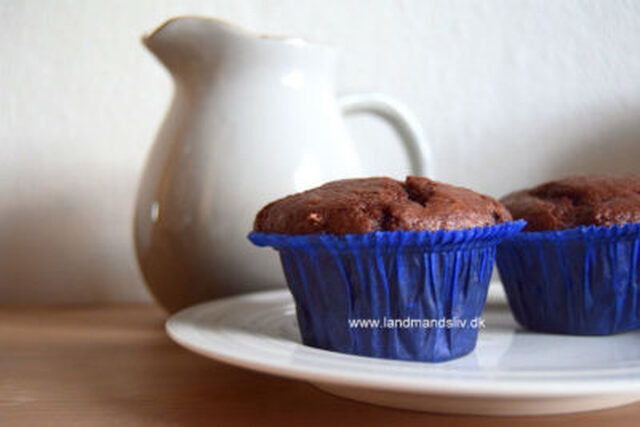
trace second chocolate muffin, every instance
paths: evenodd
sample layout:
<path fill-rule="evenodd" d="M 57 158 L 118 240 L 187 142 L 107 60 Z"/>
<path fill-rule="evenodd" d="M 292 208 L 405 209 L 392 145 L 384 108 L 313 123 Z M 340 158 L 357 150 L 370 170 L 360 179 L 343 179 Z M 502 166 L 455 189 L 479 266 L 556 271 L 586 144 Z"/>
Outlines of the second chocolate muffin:
<path fill-rule="evenodd" d="M 513 313 L 518 322 L 529 329 L 545 332 L 584 335 L 605 335 L 640 327 L 640 262 L 640 176 L 580 176 L 553 181 L 508 195 L 502 200 L 516 219 L 526 219 L 527 226 L 524 232 L 506 239 L 498 247 L 497 262 L 500 275 Z"/>

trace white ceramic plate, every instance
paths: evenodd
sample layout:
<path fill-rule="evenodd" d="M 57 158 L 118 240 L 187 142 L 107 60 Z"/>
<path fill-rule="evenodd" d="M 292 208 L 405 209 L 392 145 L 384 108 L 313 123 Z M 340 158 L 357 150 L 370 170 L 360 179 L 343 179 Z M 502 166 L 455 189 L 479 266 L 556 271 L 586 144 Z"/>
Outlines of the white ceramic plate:
<path fill-rule="evenodd" d="M 183 346 L 205 356 L 241 367 L 280 376 L 307 381 L 330 393 L 355 400 L 393 407 L 436 412 L 499 415 L 550 414 L 600 409 L 626 404 L 640 400 L 640 331 L 604 337 L 576 337 L 530 333 L 519 328 L 512 318 L 499 287 L 493 286 L 484 314 L 487 327 L 481 331 L 475 351 L 460 359 L 436 364 L 387 360 L 348 355 L 302 346 L 296 324 L 294 304 L 287 290 L 281 290 L 251 294 L 204 303 L 181 311 L 167 321 L 166 328 L 170 337 Z"/>

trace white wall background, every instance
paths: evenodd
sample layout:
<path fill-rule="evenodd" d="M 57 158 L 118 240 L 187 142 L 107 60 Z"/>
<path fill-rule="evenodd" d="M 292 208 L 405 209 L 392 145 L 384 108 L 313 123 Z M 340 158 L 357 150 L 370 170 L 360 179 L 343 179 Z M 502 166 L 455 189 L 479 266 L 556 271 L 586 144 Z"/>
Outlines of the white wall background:
<path fill-rule="evenodd" d="M 374 89 L 394 95 L 414 110 L 429 135 L 439 178 L 497 196 L 512 190 L 556 176 L 577 172 L 640 172 L 640 1 L 526 0 L 455 1 L 449 0 L 344 0 L 40 1 L 0 0 L 0 302 L 87 302 L 149 299 L 135 263 L 131 234 L 134 195 L 140 170 L 157 128 L 170 101 L 171 83 L 168 75 L 140 43 L 140 36 L 173 15 L 200 14 L 219 17 L 261 32 L 302 36 L 341 47 L 338 87 L 343 91 Z M 402 177 L 409 163 L 392 140 L 394 134 L 382 123 L 369 118 L 352 118 L 352 131 L 371 174 Z"/>

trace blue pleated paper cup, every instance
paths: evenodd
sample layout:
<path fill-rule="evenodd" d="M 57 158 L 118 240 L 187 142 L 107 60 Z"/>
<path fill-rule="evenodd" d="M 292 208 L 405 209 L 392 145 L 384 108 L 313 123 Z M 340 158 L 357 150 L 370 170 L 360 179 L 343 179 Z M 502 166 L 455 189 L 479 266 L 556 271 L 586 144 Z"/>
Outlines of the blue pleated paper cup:
<path fill-rule="evenodd" d="M 292 235 L 253 232 L 248 237 L 257 246 L 271 246 L 279 252 L 289 288 L 294 297 L 299 327 L 304 344 L 323 349 L 356 355 L 392 359 L 435 362 L 450 360 L 471 352 L 475 346 L 498 243 L 504 238 L 514 234 L 524 227 L 524 220 L 494 226 L 452 231 L 400 231 L 339 235 L 326 234 Z"/>
<path fill-rule="evenodd" d="M 639 284 L 640 223 L 620 226 L 591 226 L 558 231 L 523 232 L 506 239 L 498 246 L 497 264 L 510 307 L 517 321 L 526 328 L 541 332 L 578 335 L 608 335 L 640 327 L 639 294 Z"/>

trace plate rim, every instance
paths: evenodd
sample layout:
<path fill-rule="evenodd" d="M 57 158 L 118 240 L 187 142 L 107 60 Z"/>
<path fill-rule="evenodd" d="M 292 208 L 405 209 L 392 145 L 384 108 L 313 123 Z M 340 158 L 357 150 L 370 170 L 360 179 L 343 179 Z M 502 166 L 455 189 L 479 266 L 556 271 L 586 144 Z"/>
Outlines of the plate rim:
<path fill-rule="evenodd" d="M 196 314 L 230 304 L 258 298 L 270 297 L 274 299 L 292 297 L 287 289 L 276 289 L 238 295 L 200 303 L 186 308 L 170 316 L 165 323 L 165 331 L 172 340 L 183 347 L 197 354 L 234 366 L 271 375 L 314 383 L 329 384 L 397 392 L 420 394 L 514 398 L 541 397 L 552 398 L 586 396 L 597 394 L 605 394 L 609 395 L 637 393 L 640 399 L 640 375 L 636 382 L 621 379 L 601 378 L 586 380 L 564 378 L 560 379 L 547 378 L 538 380 L 516 378 L 507 380 L 501 379 L 490 381 L 486 378 L 472 378 L 462 383 L 460 379 L 424 378 L 409 381 L 405 377 L 401 383 L 375 374 L 365 378 L 361 375 L 347 375 L 343 373 L 329 372 L 322 368 L 300 368 L 267 362 L 262 362 L 256 358 L 241 357 L 222 350 L 214 351 L 193 343 L 184 337 L 189 321 L 194 322 L 193 318 Z M 345 354 L 309 347 L 295 341 L 293 344 L 314 352 L 320 352 L 335 358 L 359 358 L 363 356 Z M 379 359 L 387 363 L 409 364 L 426 362 L 398 361 L 387 359 Z M 435 366 L 445 362 L 428 364 Z M 621 368 L 616 370 L 629 371 L 629 369 Z"/>

